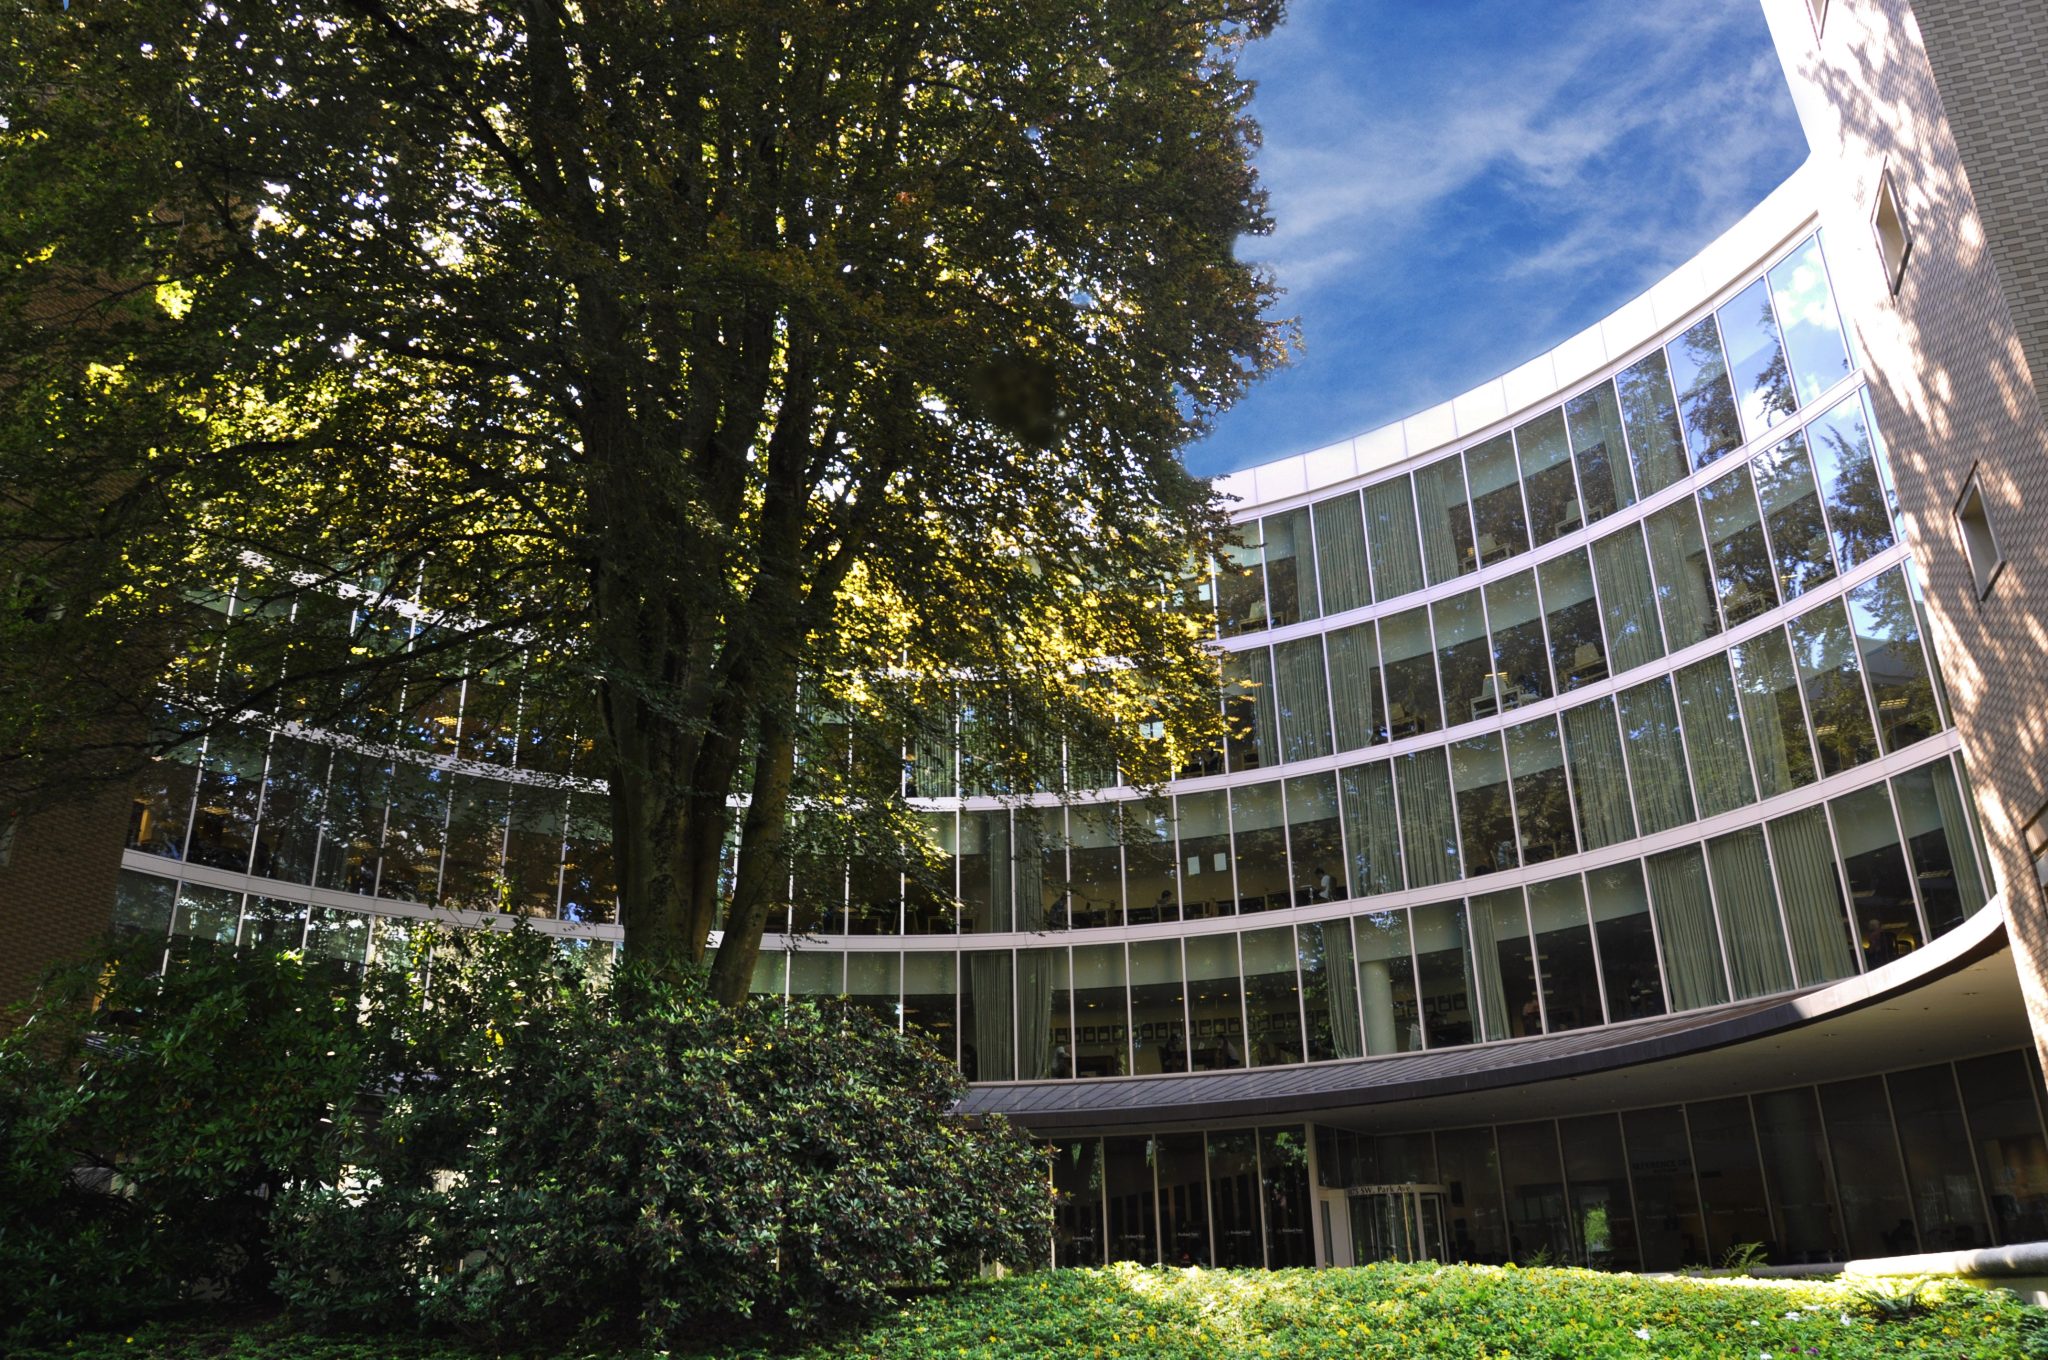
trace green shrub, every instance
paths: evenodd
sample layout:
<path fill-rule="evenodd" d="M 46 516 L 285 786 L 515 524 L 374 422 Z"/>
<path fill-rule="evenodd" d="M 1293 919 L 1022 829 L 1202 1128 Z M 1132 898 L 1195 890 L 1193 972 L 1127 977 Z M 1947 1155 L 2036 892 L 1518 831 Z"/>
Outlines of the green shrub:
<path fill-rule="evenodd" d="M 145 1315 L 199 1295 L 229 1301 L 263 1294 L 267 1286 L 270 1212 L 284 1186 L 333 1178 L 338 1126 L 348 1123 L 362 1078 L 362 1053 L 351 992 L 331 974 L 312 974 L 293 956 L 196 949 L 179 952 L 165 975 L 154 975 L 162 943 L 113 951 L 52 977 L 0 1045 L 0 1324 L 0 1339 L 12 1344 L 75 1327 L 81 1318 L 103 1325 Z"/>
<path fill-rule="evenodd" d="M 918 1038 L 900 1035 L 858 1008 L 813 1005 L 717 1007 L 696 984 L 655 985 L 626 968 L 606 986 L 588 986 L 583 969 L 538 935 L 456 935 L 439 942 L 424 993 L 417 972 L 386 979 L 372 1009 L 391 1022 L 376 1038 L 392 1086 L 377 1128 L 353 1150 L 345 1178 L 288 1194 L 280 1238 L 280 1294 L 320 1324 L 390 1328 L 396 1320 L 506 1340 L 578 1329 L 622 1330 L 661 1345 L 751 1319 L 755 1326 L 805 1326 L 880 1302 L 892 1283 L 939 1284 L 972 1276 L 983 1262 L 1027 1263 L 1042 1251 L 1050 1213 L 1044 1165 L 1023 1136 L 1003 1125 L 974 1129 L 946 1117 L 962 1089 L 957 1071 Z"/>

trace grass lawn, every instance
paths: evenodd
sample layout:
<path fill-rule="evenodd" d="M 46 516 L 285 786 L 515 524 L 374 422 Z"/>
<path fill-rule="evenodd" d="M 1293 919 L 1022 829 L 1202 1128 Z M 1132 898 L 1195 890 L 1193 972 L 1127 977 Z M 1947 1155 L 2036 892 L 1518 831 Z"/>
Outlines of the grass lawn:
<path fill-rule="evenodd" d="M 672 1354 L 737 1360 L 925 1360 L 929 1358 L 1126 1357 L 1443 1357 L 1599 1360 L 1610 1357 L 1770 1358 L 1940 1357 L 1944 1360 L 2048 1360 L 2048 1312 L 2024 1307 L 2007 1295 L 1955 1285 L 1927 1286 L 1910 1312 L 1905 1299 L 1877 1300 L 1849 1285 L 1740 1279 L 1656 1280 L 1575 1270 L 1413 1265 L 1310 1272 L 1210 1271 L 1119 1267 L 1015 1276 L 916 1301 L 833 1337 L 765 1349 L 678 1350 Z M 272 1321 L 238 1328 L 150 1327 L 130 1333 L 98 1334 L 19 1355 L 18 1360 L 147 1360 L 207 1356 L 228 1360 L 469 1360 L 478 1354 L 457 1343 L 386 1337 L 316 1338 Z M 637 1360 L 646 1353 L 570 1344 L 534 1349 L 535 1360 Z"/>

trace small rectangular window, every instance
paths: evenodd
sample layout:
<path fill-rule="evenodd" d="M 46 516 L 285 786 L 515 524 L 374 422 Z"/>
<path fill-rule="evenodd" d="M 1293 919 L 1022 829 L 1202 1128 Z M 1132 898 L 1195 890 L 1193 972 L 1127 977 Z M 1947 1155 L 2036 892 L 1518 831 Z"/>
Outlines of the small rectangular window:
<path fill-rule="evenodd" d="M 1820 34 L 1823 30 L 1828 7 L 1828 0 L 1806 0 L 1816 34 Z"/>
<path fill-rule="evenodd" d="M 1882 176 L 1878 188 L 1873 224 L 1890 291 L 1895 295 L 1899 291 L 1912 246 L 1910 234 L 1905 224 L 1891 172 L 1888 168 Z"/>
<path fill-rule="evenodd" d="M 1974 469 L 1953 513 L 1972 570 L 1979 599 L 1987 595 L 2005 564 L 1988 512 L 1979 477 Z"/>

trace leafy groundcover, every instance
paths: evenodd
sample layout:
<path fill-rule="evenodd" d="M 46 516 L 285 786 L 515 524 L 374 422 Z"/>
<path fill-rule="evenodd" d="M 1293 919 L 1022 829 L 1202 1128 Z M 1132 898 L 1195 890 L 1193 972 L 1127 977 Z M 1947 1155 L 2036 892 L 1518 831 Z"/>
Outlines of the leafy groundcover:
<path fill-rule="evenodd" d="M 2037 1360 L 2048 1355 L 2048 1313 L 2023 1306 L 2008 1294 L 1949 1283 L 1866 1286 L 1730 1278 L 1652 1279 L 1575 1270 L 1423 1265 L 1309 1272 L 1206 1271 L 1131 1267 L 1041 1273 L 970 1285 L 886 1310 L 855 1329 L 778 1348 L 659 1353 L 570 1344 L 531 1353 L 534 1360 L 621 1360 L 663 1354 L 737 1360 L 906 1360 L 963 1356 L 1005 1360 L 1044 1357 L 1386 1357 L 1555 1358 L 1664 1357 L 1763 1360 L 1910 1356 L 1973 1360 Z M 155 1327 L 136 1332 L 91 1335 L 20 1354 L 22 1360 L 94 1360 L 210 1356 L 231 1360 L 460 1360 L 494 1354 L 445 1339 L 310 1335 L 282 1320 L 230 1329 Z"/>

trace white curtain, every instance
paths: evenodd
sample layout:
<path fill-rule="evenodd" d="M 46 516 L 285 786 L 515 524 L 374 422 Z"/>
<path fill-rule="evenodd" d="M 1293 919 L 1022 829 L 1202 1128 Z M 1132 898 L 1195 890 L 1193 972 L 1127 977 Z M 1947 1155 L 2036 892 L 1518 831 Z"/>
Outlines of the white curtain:
<path fill-rule="evenodd" d="M 1664 650 L 1658 617 L 1654 586 L 1640 528 L 1634 525 L 1598 541 L 1591 548 L 1595 574 L 1600 593 L 1611 673 L 1618 674 L 1659 659 Z"/>
<path fill-rule="evenodd" d="M 1285 758 L 1290 761 L 1310 759 L 1331 754 L 1329 695 L 1325 682 L 1322 640 L 1310 637 L 1277 644 L 1274 656 L 1282 730 L 1285 740 Z"/>
<path fill-rule="evenodd" d="M 1349 768 L 1341 773 L 1342 805 L 1351 860 L 1353 893 L 1362 896 L 1401 890 L 1403 883 L 1400 843 L 1391 769 L 1387 761 Z"/>
<path fill-rule="evenodd" d="M 1323 615 L 1331 615 L 1358 608 L 1372 602 L 1367 562 L 1367 548 L 1358 495 L 1350 494 L 1315 503 L 1312 507 Z"/>
<path fill-rule="evenodd" d="M 1414 504 L 1408 476 L 1400 476 L 1365 489 L 1365 499 L 1370 527 L 1370 553 L 1376 599 L 1383 602 L 1422 588 L 1424 583 L 1416 536 Z"/>
<path fill-rule="evenodd" d="M 1792 986 L 1792 973 L 1762 831 L 1752 828 L 1708 842 L 1708 856 L 1736 997 L 1747 998 L 1787 990 Z"/>
<path fill-rule="evenodd" d="M 1776 863 L 1798 981 L 1804 986 L 1852 975 L 1857 971 L 1856 956 L 1851 946 L 1834 853 L 1824 813 L 1818 808 L 1810 808 L 1779 818 L 1768 825 L 1769 838 Z"/>
<path fill-rule="evenodd" d="M 1989 899 L 1976 857 L 1977 838 L 1956 777 L 1948 763 L 1942 762 L 1932 767 L 1933 779 L 1943 832 L 1948 845 L 1962 907 L 1965 912 L 1973 912 Z"/>
<path fill-rule="evenodd" d="M 1453 580 L 1461 571 L 1460 545 L 1453 526 L 1454 518 L 1463 519 L 1468 515 L 1465 486 L 1459 459 L 1452 457 L 1430 467 L 1420 469 L 1415 475 L 1423 554 L 1430 582 Z"/>
<path fill-rule="evenodd" d="M 1484 1031 L 1478 1038 L 1489 1040 L 1509 1037 L 1508 1016 L 1499 958 L 1498 935 L 1490 906 L 1475 898 L 1467 903 L 1464 913 L 1467 922 L 1471 962 L 1475 978 L 1475 1012 Z"/>
<path fill-rule="evenodd" d="M 1632 807 L 1618 727 L 1612 700 L 1605 699 L 1567 711 L 1563 717 L 1580 830 L 1588 851 L 1598 849 L 1633 837 L 1635 833 Z"/>
<path fill-rule="evenodd" d="M 1676 709 L 1668 680 L 1661 677 L 1622 694 L 1620 712 L 1626 735 L 1637 810 L 1643 834 L 1652 834 L 1694 819 L 1683 749 L 1679 739 Z"/>
<path fill-rule="evenodd" d="M 1739 706 L 1725 656 L 1715 656 L 1675 673 L 1701 817 L 1710 816 L 1753 802 L 1755 797 L 1739 719 Z"/>
<path fill-rule="evenodd" d="M 1726 1002 L 1727 995 L 1706 875 L 1697 846 L 1652 857 L 1647 861 L 1654 913 L 1662 945 L 1673 1011 L 1679 1011 Z"/>
<path fill-rule="evenodd" d="M 1453 880 L 1458 876 L 1456 825 L 1445 749 L 1433 748 L 1405 757 L 1398 766 L 1402 837 L 1410 887 L 1422 887 Z"/>
<path fill-rule="evenodd" d="M 1378 651 L 1374 623 L 1365 622 L 1327 634 L 1329 692 L 1334 705 L 1334 734 L 1337 751 L 1355 750 L 1378 741 L 1383 723 Z"/>

